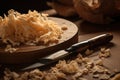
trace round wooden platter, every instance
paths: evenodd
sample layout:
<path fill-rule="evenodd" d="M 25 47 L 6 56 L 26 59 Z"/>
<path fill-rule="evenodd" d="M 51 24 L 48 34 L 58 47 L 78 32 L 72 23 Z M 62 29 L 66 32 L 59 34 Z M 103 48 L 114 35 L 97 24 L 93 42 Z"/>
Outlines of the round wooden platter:
<path fill-rule="evenodd" d="M 35 62 L 40 58 L 46 56 L 55 52 L 59 50 L 64 49 L 72 45 L 73 44 L 78 42 L 78 29 L 76 25 L 69 21 L 64 19 L 52 17 L 49 17 L 49 19 L 55 21 L 61 28 L 64 25 L 66 25 L 68 29 L 64 31 L 64 34 L 63 32 L 62 37 L 57 44 L 53 44 L 48 46 L 47 45 L 43 46 L 25 46 L 17 47 L 17 51 L 13 53 L 5 52 L 5 50 L 1 48 L 0 49 L 0 63 L 3 64 L 20 64 L 31 63 Z"/>

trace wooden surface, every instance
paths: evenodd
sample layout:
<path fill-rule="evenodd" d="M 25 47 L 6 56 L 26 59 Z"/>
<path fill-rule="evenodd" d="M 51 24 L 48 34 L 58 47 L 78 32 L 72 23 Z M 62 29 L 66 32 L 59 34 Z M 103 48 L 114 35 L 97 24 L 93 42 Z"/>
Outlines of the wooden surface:
<path fill-rule="evenodd" d="M 87 22 L 81 19 L 80 17 L 76 16 L 71 16 L 73 17 L 69 17 L 65 18 L 65 19 L 69 20 L 73 22 L 78 26 L 79 30 L 79 42 L 90 38 L 104 33 L 112 33 L 114 37 L 112 41 L 111 40 L 111 45 L 109 46 L 105 46 L 109 48 L 110 48 L 111 52 L 111 57 L 109 58 L 104 59 L 103 62 L 103 63 L 107 69 L 108 68 L 112 73 L 113 75 L 115 71 L 116 71 L 120 72 L 120 19 L 119 17 L 114 19 L 115 21 L 113 23 L 100 25 L 99 24 L 95 24 Z M 88 56 L 92 59 L 94 59 L 98 57 L 95 55 L 99 53 L 97 51 L 93 53 L 93 56 Z M 91 75 L 86 75 L 88 76 L 84 76 L 89 80 L 99 80 L 97 79 L 93 79 Z M 53 16 L 55 15 L 56 16 L 55 14 L 55 10 Z M 57 17 L 61 17 L 61 16 L 57 16 Z M 65 17 L 62 17 L 63 18 Z"/>
<path fill-rule="evenodd" d="M 110 46 L 103 45 L 105 46 L 103 47 L 106 47 L 110 49 L 111 55 L 109 58 L 106 58 L 102 60 L 104 65 L 107 69 L 111 71 L 111 74 L 115 74 L 115 71 L 120 72 L 120 51 L 119 53 L 120 47 L 120 32 L 114 31 L 116 32 L 112 32 L 111 30 L 111 34 L 112 33 L 114 37 L 110 44 Z M 79 41 L 82 41 L 88 39 L 97 35 L 99 35 L 103 33 L 107 33 L 107 30 L 106 32 L 102 32 L 94 33 L 84 34 L 84 36 L 82 35 L 79 36 Z M 87 57 L 90 57 L 88 58 L 94 59 L 98 59 L 97 55 L 99 52 L 99 50 L 95 52 L 91 55 Z M 100 79 L 96 79 L 91 76 L 92 75 L 86 75 L 88 76 L 84 76 L 89 80 L 98 80 Z"/>
<path fill-rule="evenodd" d="M 58 18 L 50 17 L 50 20 L 52 20 L 56 22 L 57 24 L 58 22 L 59 27 L 65 26 L 67 27 L 67 31 L 66 29 L 61 36 L 62 36 L 58 43 L 57 44 L 53 44 L 48 46 L 49 45 L 44 45 L 40 46 L 42 45 L 24 46 L 16 47 L 18 48 L 17 51 L 13 52 L 15 53 L 4 52 L 6 51 L 2 48 L 0 48 L 0 63 L 5 64 L 19 64 L 32 63 L 37 61 L 39 57 L 40 58 L 46 56 L 55 52 L 59 50 L 64 49 L 72 45 L 73 44 L 78 42 L 78 29 L 76 25 L 71 22 L 64 19 Z"/>
<path fill-rule="evenodd" d="M 89 22 L 79 20 L 79 21 L 76 22 L 76 23 L 79 28 L 79 41 L 85 40 L 98 35 L 104 33 L 112 33 L 114 37 L 112 41 L 111 42 L 112 45 L 111 46 L 107 46 L 110 48 L 111 52 L 111 57 L 109 58 L 104 59 L 103 62 L 103 63 L 107 69 L 108 68 L 112 73 L 113 75 L 115 71 L 116 71 L 120 72 L 120 22 L 118 19 L 116 22 L 109 24 L 102 25 L 89 23 Z M 95 79 L 90 75 L 88 76 L 86 76 L 88 80 L 98 80 L 100 79 Z M 91 57 L 90 55 L 91 60 L 92 59 L 94 59 L 98 57 L 94 54 L 98 54 L 98 52 L 96 52 L 92 54 L 95 55 Z"/>
<path fill-rule="evenodd" d="M 73 22 L 78 26 L 79 30 L 79 42 L 90 38 L 98 35 L 104 33 L 112 33 L 114 37 L 112 41 L 111 42 L 112 45 L 108 47 L 111 49 L 111 54 L 112 54 L 110 58 L 104 59 L 104 61 L 103 62 L 105 66 L 113 72 L 114 72 L 114 70 L 120 71 L 120 61 L 119 63 L 120 59 L 120 21 L 118 20 L 117 19 L 114 23 L 102 25 L 89 23 L 89 22 L 84 21 L 77 16 L 78 17 L 74 16 L 76 17 L 64 18 L 68 20 L 69 20 Z M 56 12 L 53 10 L 49 11 L 51 12 L 48 11 L 45 11 L 46 14 L 48 12 L 48 14 L 50 14 L 52 16 L 60 17 L 62 16 L 57 15 L 59 16 L 56 16 Z M 92 59 L 96 58 L 96 54 L 98 54 L 97 50 L 96 52 L 93 53 L 93 56 L 90 55 L 89 57 Z M 88 75 L 86 76 L 85 77 L 89 80 L 99 80 L 97 79 L 93 79 L 92 76 Z M 63 17 L 61 17 L 63 18 L 65 17 Z M 49 67 L 51 67 L 50 65 Z"/>

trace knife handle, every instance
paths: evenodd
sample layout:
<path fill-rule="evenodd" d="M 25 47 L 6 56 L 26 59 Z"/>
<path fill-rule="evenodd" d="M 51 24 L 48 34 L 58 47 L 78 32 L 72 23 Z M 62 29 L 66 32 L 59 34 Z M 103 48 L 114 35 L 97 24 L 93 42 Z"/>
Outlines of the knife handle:
<path fill-rule="evenodd" d="M 89 48 L 99 45 L 107 43 L 113 39 L 113 35 L 109 33 L 105 34 L 103 34 L 92 38 L 78 43 L 74 44 L 70 47 L 66 49 L 66 51 L 71 52 L 78 52 L 83 51 Z"/>

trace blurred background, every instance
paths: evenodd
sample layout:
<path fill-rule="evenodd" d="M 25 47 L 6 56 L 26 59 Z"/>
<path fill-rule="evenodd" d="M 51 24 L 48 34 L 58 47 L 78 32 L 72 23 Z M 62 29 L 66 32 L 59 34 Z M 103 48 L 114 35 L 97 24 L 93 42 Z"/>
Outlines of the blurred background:
<path fill-rule="evenodd" d="M 17 12 L 26 13 L 29 11 L 27 10 L 34 10 L 41 11 L 46 10 L 51 8 L 45 3 L 48 1 L 52 1 L 50 0 L 0 0 L 0 15 L 3 15 L 5 12 L 7 15 L 8 10 L 13 9 L 19 11 Z"/>
<path fill-rule="evenodd" d="M 52 11 L 47 11 L 47 13 L 53 16 L 53 15 L 57 15 L 57 18 L 58 16 L 67 19 L 65 18 L 71 17 L 70 21 L 71 20 L 76 18 L 78 19 L 82 19 L 89 22 L 97 24 L 108 24 L 112 22 L 113 22 L 120 20 L 120 0 L 98 0 L 100 1 L 96 0 L 15 0 L 17 1 L 13 0 L 1 0 L 0 3 L 0 15 L 3 16 L 5 14 L 7 14 L 8 10 L 13 9 L 21 13 L 27 13 L 29 9 L 30 10 L 37 10 L 39 12 L 44 12 L 44 11 L 52 9 Z M 107 3 L 107 7 L 106 5 Z"/>

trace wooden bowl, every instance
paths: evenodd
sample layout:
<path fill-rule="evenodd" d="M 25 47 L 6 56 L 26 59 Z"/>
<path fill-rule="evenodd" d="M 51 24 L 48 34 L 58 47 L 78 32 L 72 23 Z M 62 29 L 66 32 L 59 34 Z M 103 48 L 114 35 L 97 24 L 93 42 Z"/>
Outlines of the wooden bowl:
<path fill-rule="evenodd" d="M 16 52 L 12 53 L 5 52 L 3 48 L 0 48 L 0 63 L 3 64 L 21 64 L 28 63 L 32 63 L 36 61 L 40 58 L 46 56 L 55 52 L 59 50 L 64 49 L 72 45 L 73 44 L 78 42 L 78 29 L 76 25 L 71 22 L 64 19 L 57 18 L 51 17 L 48 18 L 58 23 L 58 26 L 59 24 L 61 28 L 61 25 L 65 25 L 69 28 L 62 34 L 62 37 L 57 44 L 55 44 L 47 46 L 22 46 L 18 47 L 18 50 Z"/>

